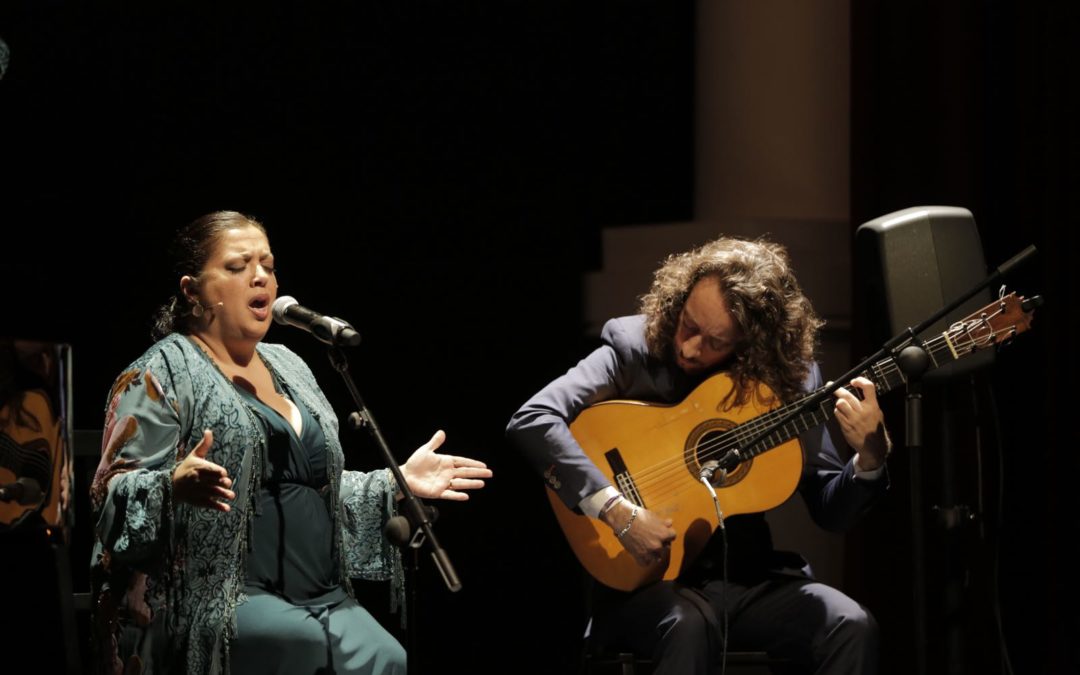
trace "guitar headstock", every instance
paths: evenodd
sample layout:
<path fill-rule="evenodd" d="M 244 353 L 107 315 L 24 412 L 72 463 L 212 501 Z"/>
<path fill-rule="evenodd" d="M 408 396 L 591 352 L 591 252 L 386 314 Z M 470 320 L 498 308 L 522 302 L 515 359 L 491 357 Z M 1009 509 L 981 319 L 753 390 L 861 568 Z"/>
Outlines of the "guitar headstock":
<path fill-rule="evenodd" d="M 960 321 L 956 322 L 950 326 L 946 334 L 955 348 L 971 351 L 987 347 L 1006 343 L 1014 337 L 1030 328 L 1035 308 L 1042 306 L 1043 300 L 1041 296 L 1025 298 L 1012 292 L 989 304 Z"/>

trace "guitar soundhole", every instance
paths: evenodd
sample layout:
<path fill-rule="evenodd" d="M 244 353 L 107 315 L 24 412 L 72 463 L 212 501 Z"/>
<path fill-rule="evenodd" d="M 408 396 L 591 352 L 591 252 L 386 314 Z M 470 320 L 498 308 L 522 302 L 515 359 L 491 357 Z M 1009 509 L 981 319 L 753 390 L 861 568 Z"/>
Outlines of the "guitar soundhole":
<path fill-rule="evenodd" d="M 715 461 L 719 460 L 735 447 L 730 436 L 727 432 L 735 426 L 734 422 L 723 419 L 712 419 L 701 423 L 688 435 L 684 449 L 684 464 L 694 480 L 699 482 L 703 465 L 711 460 Z M 752 458 L 741 463 L 725 476 L 720 472 L 714 473 L 712 481 L 713 487 L 728 487 L 738 482 L 751 470 Z"/>

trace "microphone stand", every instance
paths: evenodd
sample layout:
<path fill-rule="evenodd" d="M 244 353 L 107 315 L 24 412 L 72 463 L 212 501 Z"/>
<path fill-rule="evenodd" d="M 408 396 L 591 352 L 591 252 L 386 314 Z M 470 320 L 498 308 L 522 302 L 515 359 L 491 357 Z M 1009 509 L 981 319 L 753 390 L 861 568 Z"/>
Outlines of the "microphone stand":
<path fill-rule="evenodd" d="M 385 535 L 401 548 L 407 546 L 412 549 L 411 572 L 411 591 L 407 595 L 415 604 L 418 563 L 418 552 L 425 542 L 429 543 L 433 560 L 445 584 L 451 592 L 459 591 L 462 585 L 446 552 L 439 543 L 431 527 L 438 514 L 434 507 L 428 507 L 412 493 L 370 409 L 366 406 L 350 373 L 346 356 L 338 344 L 329 344 L 328 353 L 332 365 L 341 375 L 357 409 L 348 416 L 350 426 L 355 430 L 366 428 L 378 447 L 387 467 L 391 472 L 403 497 L 400 509 L 406 515 L 391 517 L 384 528 Z M 415 615 L 408 619 L 409 652 L 415 651 Z M 414 659 L 409 658 L 409 671 L 413 672 Z M 410 609 L 415 613 L 415 606 L 406 608 L 406 615 Z"/>
<path fill-rule="evenodd" d="M 905 444 L 910 466 L 910 487 L 912 530 L 912 576 L 916 674 L 926 673 L 927 657 L 927 647 L 925 638 L 926 614 L 925 589 L 925 558 L 924 509 L 922 499 L 922 374 L 930 367 L 930 358 L 917 337 L 912 344 L 904 348 L 894 359 L 905 378 L 906 384 L 905 415 Z"/>
<path fill-rule="evenodd" d="M 929 367 L 930 359 L 917 336 L 929 327 L 952 312 L 980 291 L 993 284 L 1036 253 L 1036 249 L 1032 244 L 997 268 L 991 275 L 914 327 L 910 327 L 888 340 L 880 349 L 833 382 L 809 397 L 791 412 L 765 427 L 748 442 L 741 444 L 743 448 L 751 448 L 778 429 L 810 408 L 819 405 L 836 390 L 887 356 L 891 357 L 905 376 L 907 387 L 905 418 L 906 446 L 910 452 L 912 489 L 911 504 L 913 524 L 912 542 L 916 656 L 917 673 L 926 673 L 925 614 L 923 516 L 922 497 L 920 492 L 922 428 L 921 389 L 921 376 Z M 726 472 L 733 469 L 745 459 L 737 446 L 719 459 L 719 467 Z"/>

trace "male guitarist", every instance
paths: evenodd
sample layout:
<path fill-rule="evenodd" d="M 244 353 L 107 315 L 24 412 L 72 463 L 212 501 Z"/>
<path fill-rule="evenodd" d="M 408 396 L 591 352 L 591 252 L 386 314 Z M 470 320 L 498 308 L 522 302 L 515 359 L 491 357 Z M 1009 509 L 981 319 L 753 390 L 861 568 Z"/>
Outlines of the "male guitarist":
<path fill-rule="evenodd" d="M 602 331 L 603 345 L 531 398 L 510 419 L 507 435 L 541 474 L 562 504 L 611 534 L 641 568 L 663 570 L 686 532 L 676 532 L 666 509 L 650 504 L 631 482 L 614 484 L 598 466 L 620 448 L 590 458 L 574 434 L 573 423 L 589 406 L 618 399 L 676 405 L 719 372 L 731 386 L 716 408 L 721 411 L 760 403 L 759 385 L 766 385 L 784 405 L 824 385 L 813 355 L 820 320 L 795 279 L 785 248 L 772 242 L 724 237 L 666 260 L 656 272 L 649 293 L 641 298 L 640 315 L 609 320 Z M 591 641 L 653 658 L 656 673 L 707 673 L 725 648 L 764 651 L 820 673 L 875 673 L 877 665 L 877 623 L 864 607 L 838 590 L 815 581 L 800 556 L 774 551 L 763 513 L 750 513 L 711 522 L 715 529 L 704 548 L 672 576 L 623 593 L 596 583 Z M 825 529 L 839 531 L 849 527 L 889 486 L 885 460 L 891 447 L 872 381 L 860 377 L 836 392 L 833 420 L 798 433 L 804 461 L 796 461 L 794 478 L 814 520 Z M 714 469 L 711 483 L 720 487 L 727 466 Z M 666 451 L 683 466 L 684 446 Z M 746 479 L 772 480 L 750 473 Z"/>

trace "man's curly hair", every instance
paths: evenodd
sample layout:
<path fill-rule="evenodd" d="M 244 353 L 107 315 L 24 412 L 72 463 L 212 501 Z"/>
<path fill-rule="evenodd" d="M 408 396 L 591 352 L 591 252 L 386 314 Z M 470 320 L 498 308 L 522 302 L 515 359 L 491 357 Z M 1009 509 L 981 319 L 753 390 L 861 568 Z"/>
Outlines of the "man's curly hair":
<path fill-rule="evenodd" d="M 740 337 L 727 371 L 735 383 L 735 406 L 747 402 L 753 384 L 760 382 L 769 386 L 782 402 L 791 402 L 802 393 L 802 385 L 812 363 L 818 330 L 823 323 L 803 293 L 795 277 L 785 247 L 762 238 L 752 240 L 733 237 L 722 237 L 690 251 L 669 256 L 656 272 L 649 292 L 640 298 L 640 311 L 646 316 L 646 337 L 651 355 L 664 360 L 674 359 L 673 344 L 683 307 L 691 290 L 698 281 L 710 276 L 717 278 L 728 307 L 740 331 Z"/>

